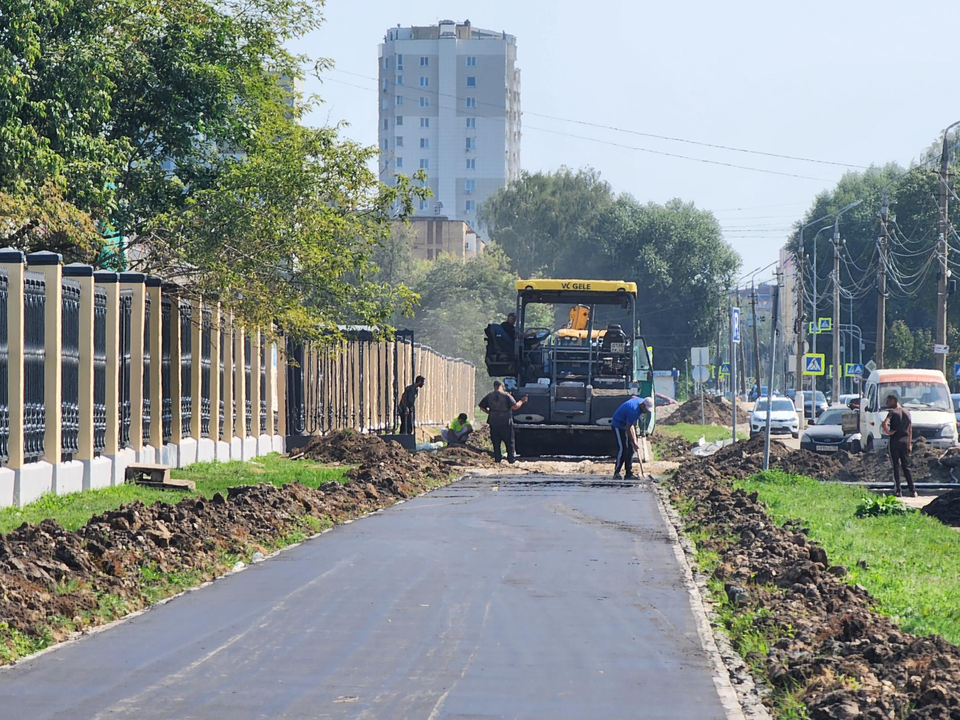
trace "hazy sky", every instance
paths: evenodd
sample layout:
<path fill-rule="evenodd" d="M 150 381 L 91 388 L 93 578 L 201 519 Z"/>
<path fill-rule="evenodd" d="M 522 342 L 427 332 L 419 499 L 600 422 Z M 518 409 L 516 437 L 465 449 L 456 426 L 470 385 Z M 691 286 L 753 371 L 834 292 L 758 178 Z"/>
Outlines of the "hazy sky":
<path fill-rule="evenodd" d="M 511 0 L 455 1 L 328 0 L 324 27 L 296 45 L 295 50 L 333 59 L 337 69 L 306 85 L 326 102 L 307 121 L 315 125 L 347 120 L 346 135 L 369 145 L 377 143 L 377 46 L 389 26 L 468 20 L 485 29 L 504 30 L 517 36 L 523 118 L 521 164 L 527 171 L 593 166 L 619 192 L 628 192 L 641 201 L 663 202 L 677 196 L 716 213 L 747 271 L 774 261 L 791 224 L 810 204 L 817 193 L 832 186 L 847 168 L 712 148 L 637 135 L 644 133 L 859 166 L 895 161 L 906 164 L 937 138 L 943 127 L 960 118 L 960 92 L 954 79 L 958 55 L 953 41 L 937 39 L 940 30 L 953 27 L 960 16 L 958 0 L 812 0 L 788 2 L 769 0 L 551 1 Z M 801 176 L 790 177 L 659 155 L 630 148 L 641 148 Z M 622 132 L 579 123 L 589 123 L 632 131 Z"/>

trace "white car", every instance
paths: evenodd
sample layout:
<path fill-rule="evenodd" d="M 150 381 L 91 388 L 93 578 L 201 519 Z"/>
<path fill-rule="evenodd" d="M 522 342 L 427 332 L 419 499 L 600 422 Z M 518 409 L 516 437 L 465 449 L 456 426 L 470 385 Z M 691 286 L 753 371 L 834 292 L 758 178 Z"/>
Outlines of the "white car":
<path fill-rule="evenodd" d="M 792 400 L 786 397 L 774 396 L 771 400 L 766 397 L 759 398 L 755 405 L 750 417 L 750 436 L 765 432 L 769 406 L 771 434 L 791 434 L 795 439 L 799 435 L 799 420 L 797 412 Z"/>

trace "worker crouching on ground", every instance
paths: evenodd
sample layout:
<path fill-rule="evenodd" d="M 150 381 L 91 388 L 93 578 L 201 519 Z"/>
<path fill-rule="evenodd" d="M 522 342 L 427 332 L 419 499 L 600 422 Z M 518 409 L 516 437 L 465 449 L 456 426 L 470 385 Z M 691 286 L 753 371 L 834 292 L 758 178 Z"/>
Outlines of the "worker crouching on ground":
<path fill-rule="evenodd" d="M 917 497 L 912 475 L 909 465 L 909 456 L 912 451 L 912 419 L 910 413 L 900 405 L 897 396 L 891 392 L 886 399 L 888 413 L 881 426 L 882 431 L 889 436 L 889 448 L 895 483 L 895 496 L 902 497 L 900 474 L 901 467 L 908 486 L 909 497 Z"/>
<path fill-rule="evenodd" d="M 470 435 L 473 431 L 472 425 L 468 421 L 468 417 L 466 413 L 461 413 L 448 424 L 447 428 L 441 429 L 441 436 L 444 441 L 450 445 L 465 445 Z"/>
<path fill-rule="evenodd" d="M 417 376 L 414 383 L 406 387 L 400 399 L 398 410 L 400 418 L 400 434 L 414 434 L 414 411 L 419 389 L 423 387 L 426 379 L 422 376 Z"/>
<path fill-rule="evenodd" d="M 501 382 L 495 381 L 493 385 L 493 391 L 485 396 L 479 403 L 480 409 L 487 413 L 494 453 L 495 462 L 499 464 L 502 460 L 501 443 L 506 443 L 508 462 L 512 464 L 516 461 L 515 439 L 513 417 L 513 411 L 520 409 L 527 400 L 527 395 L 517 402 L 514 397 L 504 390 Z"/>
<path fill-rule="evenodd" d="M 639 452 L 640 448 L 636 430 L 637 423 L 644 414 L 652 413 L 654 406 L 653 398 L 645 398 L 634 396 L 620 405 L 611 418 L 611 426 L 616 436 L 617 444 L 617 451 L 614 478 L 620 478 L 621 468 L 625 470 L 626 479 L 637 478 L 632 469 L 634 451 Z"/>

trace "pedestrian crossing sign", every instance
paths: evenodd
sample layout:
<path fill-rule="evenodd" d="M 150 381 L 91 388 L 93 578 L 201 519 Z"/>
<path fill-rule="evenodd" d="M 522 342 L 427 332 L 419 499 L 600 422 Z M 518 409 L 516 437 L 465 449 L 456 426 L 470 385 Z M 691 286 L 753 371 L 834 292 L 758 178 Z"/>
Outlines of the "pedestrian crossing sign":
<path fill-rule="evenodd" d="M 818 334 L 819 330 L 816 323 L 811 320 L 808 324 L 808 334 Z"/>
<path fill-rule="evenodd" d="M 865 374 L 865 370 L 863 364 L 859 363 L 845 363 L 845 377 L 861 377 Z"/>
<path fill-rule="evenodd" d="M 960 363 L 955 363 L 954 366 L 954 378 L 956 379 L 960 379 Z"/>
<path fill-rule="evenodd" d="M 720 376 L 722 377 L 730 375 L 730 363 L 722 363 L 720 367 Z"/>
<path fill-rule="evenodd" d="M 803 356 L 804 363 L 803 368 L 803 374 L 811 376 L 823 376 L 825 373 L 825 354 L 814 354 L 808 353 Z"/>
<path fill-rule="evenodd" d="M 828 317 L 822 317 L 818 319 L 818 332 L 832 332 L 832 318 Z"/>
<path fill-rule="evenodd" d="M 828 378 L 832 379 L 834 374 L 834 365 L 830 363 L 828 370 Z"/>

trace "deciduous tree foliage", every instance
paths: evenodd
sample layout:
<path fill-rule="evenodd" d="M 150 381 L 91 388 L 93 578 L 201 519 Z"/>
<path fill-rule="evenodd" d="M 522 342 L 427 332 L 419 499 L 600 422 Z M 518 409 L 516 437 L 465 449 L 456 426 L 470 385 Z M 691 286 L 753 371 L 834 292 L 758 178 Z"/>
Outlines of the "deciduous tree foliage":
<path fill-rule="evenodd" d="M 320 25 L 319 4 L 297 0 L 0 0 L 0 209 L 5 210 L 0 235 L 26 249 L 55 249 L 69 258 L 108 267 L 135 267 L 178 280 L 235 308 L 248 321 L 276 320 L 289 331 L 329 331 L 341 322 L 378 323 L 410 298 L 370 284 L 370 257 L 374 244 L 383 237 L 395 206 L 409 212 L 411 196 L 424 192 L 403 181 L 396 190 L 382 186 L 366 166 L 373 151 L 343 140 L 336 129 L 311 130 L 298 124 L 306 105 L 292 88 L 307 60 L 284 49 L 288 42 Z M 124 248 L 104 241 L 104 234 L 126 237 Z"/>
<path fill-rule="evenodd" d="M 719 225 L 712 214 L 676 199 L 662 205 L 652 203 L 642 204 L 627 194 L 616 195 L 595 171 L 562 169 L 556 173 L 526 175 L 485 202 L 481 215 L 491 237 L 503 246 L 521 276 L 584 277 L 636 281 L 639 286 L 639 312 L 646 340 L 655 347 L 655 365 L 665 368 L 681 366 L 691 346 L 707 343 L 716 336 L 717 308 L 741 260 L 723 239 Z"/>

